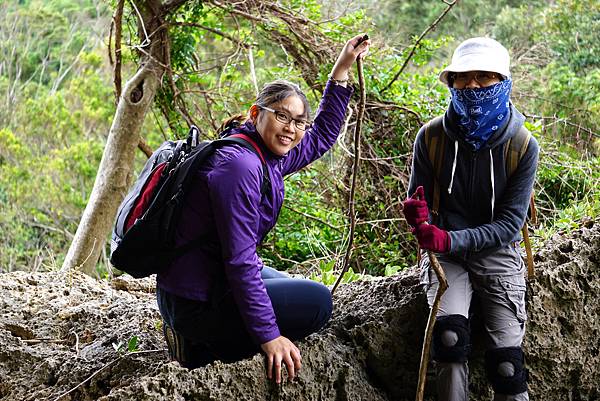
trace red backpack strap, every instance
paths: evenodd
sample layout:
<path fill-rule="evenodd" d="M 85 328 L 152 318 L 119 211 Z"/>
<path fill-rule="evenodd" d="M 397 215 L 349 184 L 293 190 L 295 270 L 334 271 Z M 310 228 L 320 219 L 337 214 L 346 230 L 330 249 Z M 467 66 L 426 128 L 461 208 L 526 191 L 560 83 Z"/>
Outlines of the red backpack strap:
<path fill-rule="evenodd" d="M 266 195 L 271 188 L 271 182 L 269 172 L 267 165 L 266 160 L 259 146 L 252 138 L 245 134 L 241 133 L 236 133 L 217 140 L 218 141 L 225 142 L 236 143 L 247 148 L 257 154 L 261 161 L 263 172 L 263 178 L 261 186 L 261 194 Z"/>
<path fill-rule="evenodd" d="M 265 165 L 266 163 L 264 156 L 260 148 L 253 139 L 246 135 L 241 133 L 236 133 L 238 134 L 233 134 L 226 137 L 227 138 L 240 138 L 244 140 L 250 144 L 254 149 L 261 160 L 262 164 Z"/>

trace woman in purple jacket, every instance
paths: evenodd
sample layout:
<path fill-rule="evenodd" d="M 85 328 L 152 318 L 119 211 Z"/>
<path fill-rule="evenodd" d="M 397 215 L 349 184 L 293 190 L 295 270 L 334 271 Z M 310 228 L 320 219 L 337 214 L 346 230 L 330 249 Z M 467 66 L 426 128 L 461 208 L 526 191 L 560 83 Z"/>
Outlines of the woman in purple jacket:
<path fill-rule="evenodd" d="M 352 90 L 347 84 L 349 71 L 357 57 L 364 57 L 370 44 L 368 40 L 361 43 L 359 34 L 345 44 L 330 75 L 318 111 L 311 125 L 308 100 L 297 85 L 281 80 L 266 84 L 249 111 L 247 120 L 229 134 L 244 133 L 257 144 L 265 158 L 270 188 L 262 192 L 263 166 L 255 153 L 239 145 L 232 145 L 221 148 L 198 170 L 193 188 L 187 196 L 183 212 L 185 217 L 177 232 L 177 242 L 184 244 L 202 236 L 215 239 L 219 243 L 218 252 L 202 247 L 195 248 L 177 259 L 157 280 L 157 298 L 171 357 L 190 369 L 202 366 L 215 360 L 232 361 L 243 359 L 261 350 L 266 354 L 268 377 L 281 382 L 281 365 L 285 364 L 290 380 L 294 378 L 301 365 L 300 351 L 292 341 L 300 339 L 322 328 L 332 315 L 332 299 L 326 286 L 309 280 L 295 279 L 264 266 L 257 253 L 257 247 L 276 222 L 284 197 L 283 176 L 294 173 L 320 157 L 333 146 L 340 131 Z"/>

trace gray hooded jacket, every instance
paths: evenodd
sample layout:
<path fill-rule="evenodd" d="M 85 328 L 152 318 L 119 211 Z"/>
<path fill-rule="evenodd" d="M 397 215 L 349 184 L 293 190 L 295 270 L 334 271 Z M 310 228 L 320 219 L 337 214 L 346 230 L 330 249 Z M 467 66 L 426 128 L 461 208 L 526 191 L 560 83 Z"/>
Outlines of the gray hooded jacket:
<path fill-rule="evenodd" d="M 450 254 L 465 254 L 490 249 L 498 249 L 520 239 L 520 231 L 525 221 L 537 167 L 539 148 L 537 141 L 532 137 L 526 152 L 521 159 L 516 171 L 509 179 L 507 175 L 504 151 L 504 144 L 519 131 L 525 120 L 524 116 L 511 103 L 511 115 L 504 128 L 499 130 L 477 151 L 465 141 L 450 113 L 446 112 L 443 121 L 444 130 L 447 137 L 440 175 L 440 194 L 439 217 L 436 222 L 438 227 L 448 231 L 451 239 Z M 415 140 L 413 156 L 412 171 L 409 184 L 409 195 L 413 194 L 418 186 L 424 186 L 426 200 L 430 209 L 432 205 L 434 178 L 433 167 L 428 155 L 425 139 L 425 126 L 420 129 Z"/>

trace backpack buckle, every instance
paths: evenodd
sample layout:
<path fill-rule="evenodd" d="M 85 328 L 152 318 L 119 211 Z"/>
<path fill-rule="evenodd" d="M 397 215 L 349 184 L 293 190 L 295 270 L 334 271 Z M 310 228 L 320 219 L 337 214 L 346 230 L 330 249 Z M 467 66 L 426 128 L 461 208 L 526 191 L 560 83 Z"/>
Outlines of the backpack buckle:
<path fill-rule="evenodd" d="M 193 149 L 194 148 L 198 145 L 200 133 L 198 128 L 194 125 L 193 124 L 190 128 L 189 133 L 187 140 L 187 144 L 189 148 Z"/>

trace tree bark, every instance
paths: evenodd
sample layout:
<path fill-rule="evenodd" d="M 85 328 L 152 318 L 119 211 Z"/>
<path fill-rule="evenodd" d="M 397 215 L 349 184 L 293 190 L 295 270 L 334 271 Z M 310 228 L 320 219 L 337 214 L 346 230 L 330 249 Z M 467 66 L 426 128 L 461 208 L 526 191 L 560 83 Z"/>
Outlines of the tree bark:
<path fill-rule="evenodd" d="M 165 69 L 166 53 L 168 48 L 168 38 L 165 28 L 161 25 L 164 16 L 174 9 L 167 5 L 163 6 L 159 0 L 133 1 L 137 16 L 141 17 L 139 29 L 141 61 L 137 73 L 127 82 L 119 100 L 116 113 L 109 134 L 92 192 L 62 266 L 62 270 L 77 269 L 91 275 L 95 273 L 95 268 L 112 227 L 117 208 L 126 194 L 128 188 L 136 150 L 140 141 L 140 131 L 145 117 L 153 101 Z"/>
<path fill-rule="evenodd" d="M 134 157 L 140 138 L 140 131 L 146 114 L 154 98 L 159 83 L 160 69 L 148 63 L 139 70 L 127 83 L 120 99 L 95 181 L 94 186 L 78 227 L 63 264 L 62 269 L 77 268 L 88 274 L 94 274 L 95 267 L 112 226 L 116 210 L 124 197 L 129 186 Z"/>

